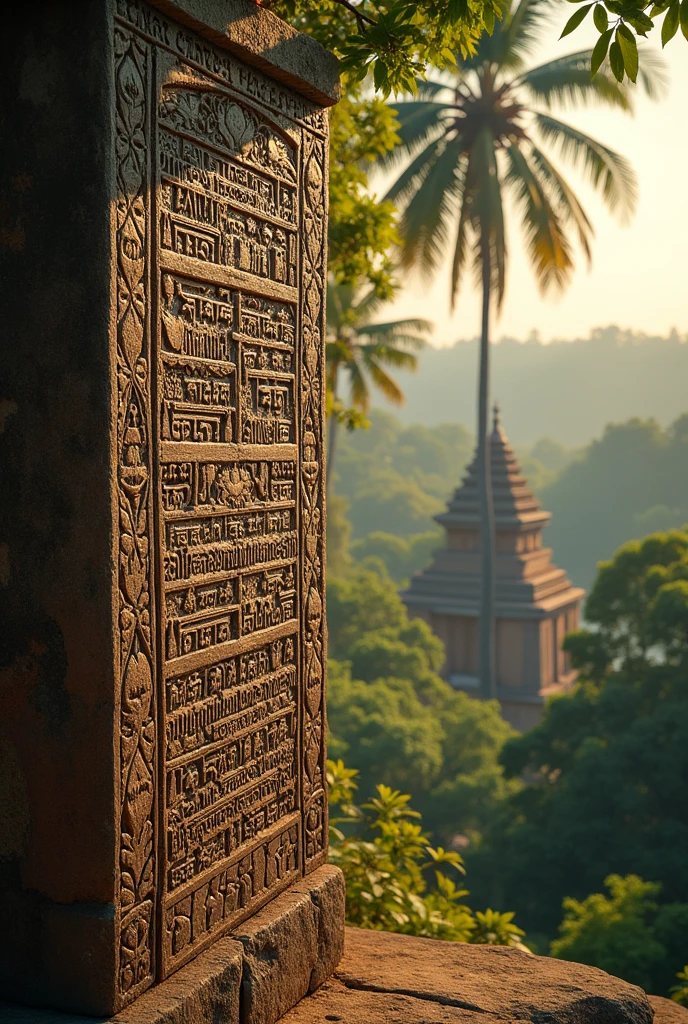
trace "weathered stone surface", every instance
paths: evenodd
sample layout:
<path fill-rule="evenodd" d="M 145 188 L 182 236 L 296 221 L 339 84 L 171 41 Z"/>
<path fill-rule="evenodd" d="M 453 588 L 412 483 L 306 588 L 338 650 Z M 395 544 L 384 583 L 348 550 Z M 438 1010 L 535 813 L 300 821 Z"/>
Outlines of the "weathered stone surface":
<path fill-rule="evenodd" d="M 239 1006 L 243 953 L 242 945 L 231 939 L 221 939 L 208 950 L 168 979 L 140 997 L 136 1002 L 108 1020 L 108 1024 L 214 1024 L 239 1024 L 240 1016 Z M 95 1018 L 0 1003 L 0 1024 L 97 1024 Z"/>
<path fill-rule="evenodd" d="M 659 996 L 649 995 L 648 998 L 654 1012 L 654 1024 L 688 1024 L 688 1008 L 680 1005 L 670 999 Z"/>
<path fill-rule="evenodd" d="M 333 971 L 341 956 L 344 943 L 344 881 L 340 869 L 326 865 L 295 885 L 248 921 L 234 936 L 244 946 L 244 962 L 241 1018 L 242 1024 L 273 1024 L 299 1000 L 319 986 Z"/>
<path fill-rule="evenodd" d="M 448 1006 L 432 1000 L 394 993 L 349 989 L 339 979 L 335 978 L 326 982 L 318 991 L 302 1000 L 294 1009 L 282 1018 L 282 1024 L 322 1024 L 326 1022 L 339 1022 L 343 1024 L 477 1024 L 478 1018 L 475 1013 L 453 1006 Z M 499 1018 L 482 1016 L 480 1020 L 484 1024 L 497 1024 Z M 556 1024 L 553 1020 L 546 1024 Z"/>
<path fill-rule="evenodd" d="M 652 1024 L 653 1011 L 643 991 L 596 969 L 499 947 L 483 947 L 347 928 L 344 956 L 334 978 L 284 1017 L 284 1024 L 313 1024 L 317 1021 L 339 1021 L 343 1024 L 443 1024 L 456 1021 L 480 1023 L 488 1018 L 501 1022 L 529 1021 L 542 1024 Z"/>
<path fill-rule="evenodd" d="M 179 969 L 326 860 L 323 423 L 328 119 L 322 104 L 334 100 L 334 64 L 318 47 L 245 0 L 168 0 L 164 11 L 145 0 L 37 0 L 2 12 L 8 53 L 0 69 L 2 135 L 13 141 L 0 166 L 0 301 L 3 311 L 0 423 L 0 997 L 90 1014 L 113 1014 Z"/>
<path fill-rule="evenodd" d="M 332 975 L 344 954 L 345 934 L 345 901 L 346 893 L 344 877 L 340 869 L 332 865 L 326 865 L 292 887 L 294 891 L 304 892 L 308 894 L 316 909 L 318 917 L 316 961 L 310 978 L 309 991 L 313 992 L 328 978 Z"/>
<path fill-rule="evenodd" d="M 245 61 L 318 103 L 327 106 L 336 103 L 340 96 L 338 62 L 333 55 L 323 50 L 311 37 L 298 32 L 266 10 L 258 8 L 254 0 L 235 0 L 230 4 L 219 4 L 213 0 L 151 0 L 153 5 L 190 27 L 219 46 L 229 50 Z"/>
<path fill-rule="evenodd" d="M 167 979 L 151 989 L 113 1017 L 96 1018 L 0 1003 L 0 1024 L 178 1024 L 272 1024 L 309 991 L 314 991 L 335 969 L 344 945 L 344 882 L 340 869 L 325 865 L 294 885 L 246 923 L 236 938 L 223 938 Z"/>

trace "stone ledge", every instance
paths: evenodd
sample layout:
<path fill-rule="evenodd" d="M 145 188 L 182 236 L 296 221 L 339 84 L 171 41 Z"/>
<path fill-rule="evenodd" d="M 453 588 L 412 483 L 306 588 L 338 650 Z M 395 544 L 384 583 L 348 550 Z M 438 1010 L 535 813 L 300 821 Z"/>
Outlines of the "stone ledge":
<path fill-rule="evenodd" d="M 282 1024 L 320 1024 L 324 1021 L 350 1024 L 485 1024 L 486 1020 L 506 1024 L 529 1021 L 533 1024 L 653 1024 L 653 1015 L 660 1024 L 688 1024 L 688 1013 L 671 1003 L 668 1009 L 685 1015 L 685 1019 L 668 1015 L 667 1000 L 650 1001 L 642 990 L 594 968 L 498 947 L 478 946 L 347 928 L 344 956 L 333 978 L 284 1016 Z"/>
<path fill-rule="evenodd" d="M 654 1024 L 688 1024 L 688 1009 L 665 997 L 649 995 L 648 998 L 654 1012 Z"/>
<path fill-rule="evenodd" d="M 252 0 L 232 0 L 228 3 L 220 0 L 148 0 L 151 4 L 204 37 L 320 105 L 331 106 L 340 99 L 339 66 L 338 59 L 307 34 L 299 32 L 267 10 L 260 7 Z"/>
<path fill-rule="evenodd" d="M 338 867 L 324 865 L 293 885 L 245 923 L 231 936 L 217 941 L 212 947 L 112 1018 L 93 1017 L 0 1003 L 0 1024 L 273 1024 L 301 998 L 312 991 L 332 974 L 341 956 L 344 943 L 344 878 Z"/>

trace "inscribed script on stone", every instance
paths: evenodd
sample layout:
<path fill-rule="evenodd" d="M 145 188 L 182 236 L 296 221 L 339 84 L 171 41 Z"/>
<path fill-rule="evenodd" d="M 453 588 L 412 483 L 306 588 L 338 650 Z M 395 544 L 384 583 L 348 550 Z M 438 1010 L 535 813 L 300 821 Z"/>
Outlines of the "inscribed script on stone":
<path fill-rule="evenodd" d="M 116 358 L 112 361 L 114 402 L 120 704 L 119 990 L 124 1002 L 166 976 L 325 858 L 327 830 L 324 767 L 323 475 L 322 468 L 326 116 L 319 108 L 144 4 L 119 0 L 115 24 L 116 194 L 113 229 L 116 308 Z"/>

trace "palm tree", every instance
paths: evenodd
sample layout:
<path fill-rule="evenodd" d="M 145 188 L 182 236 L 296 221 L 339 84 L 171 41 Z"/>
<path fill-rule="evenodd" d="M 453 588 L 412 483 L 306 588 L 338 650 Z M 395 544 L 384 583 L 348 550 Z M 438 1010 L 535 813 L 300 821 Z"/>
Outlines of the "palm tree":
<path fill-rule="evenodd" d="M 422 319 L 408 319 L 382 323 L 371 323 L 369 318 L 375 315 L 382 303 L 373 290 L 359 297 L 352 285 L 330 282 L 327 293 L 327 384 L 332 404 L 328 435 L 326 482 L 328 490 L 335 456 L 337 428 L 339 423 L 339 395 L 340 373 L 348 376 L 350 406 L 355 410 L 365 413 L 370 407 L 370 382 L 391 402 L 397 405 L 404 404 L 404 395 L 398 385 L 387 372 L 385 367 L 416 370 L 417 358 L 413 351 L 423 347 L 433 325 Z"/>
<path fill-rule="evenodd" d="M 401 145 L 387 160 L 387 165 L 401 158 L 408 163 L 386 196 L 403 209 L 400 227 L 403 243 L 402 266 L 419 265 L 424 275 L 434 274 L 452 241 L 451 303 L 453 308 L 462 278 L 469 264 L 483 292 L 478 397 L 478 470 L 481 510 L 482 594 L 480 611 L 479 658 L 482 697 L 496 697 L 494 595 L 494 531 L 488 434 L 490 312 L 493 306 L 499 311 L 504 297 L 506 276 L 505 197 L 520 216 L 526 251 L 541 291 L 565 288 L 574 268 L 574 238 L 590 263 L 593 227 L 579 199 L 550 156 L 552 150 L 584 174 L 612 212 L 628 217 L 636 201 L 636 179 L 628 162 L 619 154 L 550 113 L 552 106 L 597 103 L 631 113 L 632 105 L 628 89 L 619 84 L 606 66 L 591 79 L 591 51 L 579 51 L 528 69 L 527 60 L 541 33 L 551 0 L 523 0 L 517 5 L 507 0 L 502 21 L 497 22 L 492 36 L 483 35 L 474 58 L 459 62 L 450 82 L 420 82 L 417 98 L 396 104 Z M 664 82 L 660 62 L 644 50 L 641 83 L 650 97 L 660 95 Z"/>

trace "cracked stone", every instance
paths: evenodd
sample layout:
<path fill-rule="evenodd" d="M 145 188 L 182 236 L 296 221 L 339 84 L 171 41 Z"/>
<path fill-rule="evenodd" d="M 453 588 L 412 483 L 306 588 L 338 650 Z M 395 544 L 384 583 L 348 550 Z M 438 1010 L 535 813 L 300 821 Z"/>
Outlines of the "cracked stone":
<path fill-rule="evenodd" d="M 333 979 L 284 1017 L 284 1024 L 313 1024 L 329 1021 L 351 1024 L 476 1024 L 488 1021 L 510 1023 L 529 1021 L 533 1024 L 653 1024 L 653 1008 L 642 990 L 593 967 L 533 955 L 509 948 L 467 945 L 352 928 L 346 928 L 345 954 Z M 656 1018 L 662 1024 L 684 1024 L 683 1020 L 662 1015 L 664 1006 Z"/>

